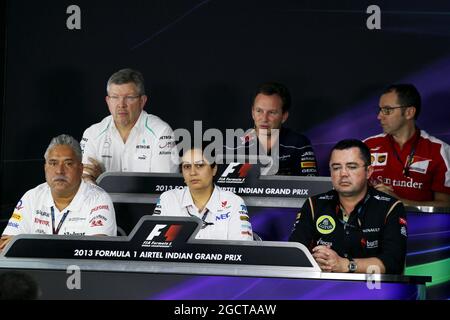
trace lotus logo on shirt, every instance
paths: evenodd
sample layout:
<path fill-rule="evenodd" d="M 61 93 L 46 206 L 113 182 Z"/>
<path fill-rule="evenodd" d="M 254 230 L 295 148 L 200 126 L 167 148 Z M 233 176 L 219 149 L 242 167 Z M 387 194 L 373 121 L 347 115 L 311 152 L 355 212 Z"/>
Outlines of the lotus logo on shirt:
<path fill-rule="evenodd" d="M 316 223 L 316 227 L 319 233 L 324 234 L 329 234 L 333 232 L 335 228 L 336 224 L 334 220 L 331 216 L 327 215 L 324 215 L 319 217 Z"/>

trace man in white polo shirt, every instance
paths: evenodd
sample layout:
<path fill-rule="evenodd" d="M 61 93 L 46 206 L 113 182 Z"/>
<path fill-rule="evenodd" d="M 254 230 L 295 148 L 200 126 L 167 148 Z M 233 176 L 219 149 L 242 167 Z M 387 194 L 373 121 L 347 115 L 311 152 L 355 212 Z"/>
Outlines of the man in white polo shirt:
<path fill-rule="evenodd" d="M 61 135 L 52 139 L 45 153 L 45 169 L 46 183 L 41 184 L 25 193 L 17 205 L 0 240 L 0 249 L 1 251 L 13 236 L 21 234 L 46 234 L 69 235 L 104 235 L 115 236 L 117 231 L 114 207 L 108 194 L 101 188 L 93 184 L 84 182 L 82 178 L 83 166 L 81 162 L 81 149 L 79 144 L 73 137 L 66 135 Z"/>
<path fill-rule="evenodd" d="M 130 69 L 122 69 L 112 75 L 107 82 L 107 92 L 106 101 L 111 115 L 85 130 L 80 144 L 83 151 L 83 161 L 84 167 L 83 178 L 88 179 L 94 182 L 102 172 L 108 171 L 121 172 L 177 172 L 177 163 L 172 162 L 172 152 L 176 153 L 173 131 L 169 125 L 158 117 L 143 110 L 147 100 L 145 92 L 143 75 L 138 71 Z"/>

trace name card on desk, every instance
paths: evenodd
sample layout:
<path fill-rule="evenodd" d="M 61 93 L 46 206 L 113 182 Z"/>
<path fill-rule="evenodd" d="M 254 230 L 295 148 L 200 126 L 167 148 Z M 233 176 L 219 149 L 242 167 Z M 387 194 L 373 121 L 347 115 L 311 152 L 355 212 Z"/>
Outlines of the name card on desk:
<path fill-rule="evenodd" d="M 330 178 L 326 177 L 301 177 L 279 176 L 259 176 L 259 167 L 254 165 L 238 164 L 228 164 L 227 167 L 221 169 L 216 176 L 215 183 L 222 188 L 232 192 L 240 196 L 300 198 L 306 198 L 321 193 L 329 191 L 332 187 Z M 184 187 L 183 177 L 179 174 L 129 173 L 115 173 L 110 172 L 102 174 L 98 181 L 98 185 L 104 189 L 109 193 L 124 194 L 159 194 L 172 189 Z"/>
<path fill-rule="evenodd" d="M 129 237 L 94 237 L 39 235 L 19 235 L 8 245 L 3 254 L 7 258 L 36 258 L 59 259 L 123 260 L 140 261 L 200 263 L 209 263 L 298 267 L 304 268 L 311 271 L 321 271 L 307 249 L 299 243 L 274 242 L 234 241 L 210 240 L 195 240 L 195 234 L 201 229 L 201 220 L 193 217 L 163 217 L 143 216 Z"/>

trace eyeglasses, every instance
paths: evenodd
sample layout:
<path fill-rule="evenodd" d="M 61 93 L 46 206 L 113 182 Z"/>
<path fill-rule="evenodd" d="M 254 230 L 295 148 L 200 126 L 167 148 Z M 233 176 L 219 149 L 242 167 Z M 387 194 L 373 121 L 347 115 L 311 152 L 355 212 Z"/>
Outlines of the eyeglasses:
<path fill-rule="evenodd" d="M 378 108 L 377 113 L 378 115 L 380 112 L 384 115 L 390 115 L 393 111 L 395 109 L 402 108 L 406 108 L 410 106 L 399 106 L 397 107 L 382 107 Z"/>
<path fill-rule="evenodd" d="M 360 168 L 365 167 L 367 167 L 367 165 L 363 165 L 350 163 L 343 166 L 338 164 L 330 166 L 330 170 L 332 173 L 336 173 L 340 172 L 345 169 L 347 173 L 353 173 Z"/>
<path fill-rule="evenodd" d="M 142 95 L 130 96 L 124 96 L 108 95 L 109 99 L 113 102 L 119 102 L 122 97 L 124 101 L 126 103 L 133 103 L 137 101 L 141 96 Z"/>

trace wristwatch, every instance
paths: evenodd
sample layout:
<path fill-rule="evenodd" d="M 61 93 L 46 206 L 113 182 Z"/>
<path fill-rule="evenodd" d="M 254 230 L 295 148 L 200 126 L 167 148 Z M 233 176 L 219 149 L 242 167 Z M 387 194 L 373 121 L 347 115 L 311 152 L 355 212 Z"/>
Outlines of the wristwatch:
<path fill-rule="evenodd" d="M 357 263 L 351 258 L 349 258 L 348 271 L 349 273 L 353 273 L 357 271 Z"/>

